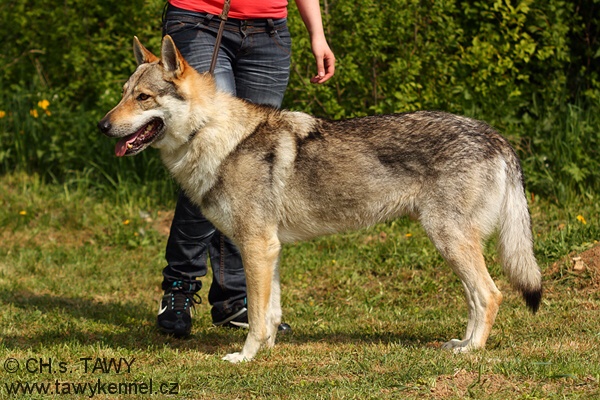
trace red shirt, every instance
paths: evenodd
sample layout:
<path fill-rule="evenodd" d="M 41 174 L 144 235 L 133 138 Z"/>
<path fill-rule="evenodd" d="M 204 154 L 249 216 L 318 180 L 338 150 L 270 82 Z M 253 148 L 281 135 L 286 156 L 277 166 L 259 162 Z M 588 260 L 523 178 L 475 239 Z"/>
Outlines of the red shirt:
<path fill-rule="evenodd" d="M 232 18 L 245 20 L 248 19 L 267 18 L 278 19 L 287 17 L 287 0 L 230 0 L 230 10 L 228 16 Z M 218 15 L 223 11 L 224 0 L 169 0 L 170 4 L 176 7 L 196 12 L 201 12 Z"/>

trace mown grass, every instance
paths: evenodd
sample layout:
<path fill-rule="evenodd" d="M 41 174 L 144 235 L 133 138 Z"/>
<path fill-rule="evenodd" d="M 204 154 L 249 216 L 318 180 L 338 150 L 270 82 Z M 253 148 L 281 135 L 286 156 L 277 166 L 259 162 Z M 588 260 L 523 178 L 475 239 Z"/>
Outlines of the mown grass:
<path fill-rule="evenodd" d="M 246 332 L 211 327 L 206 289 L 201 292 L 205 302 L 197 307 L 193 336 L 185 341 L 163 336 L 154 328 L 169 217 L 173 204 L 146 197 L 144 188 L 129 187 L 126 195 L 91 194 L 83 183 L 46 184 L 35 174 L 12 173 L 0 177 L 0 300 L 0 399 L 8 397 L 6 385 L 16 382 L 131 382 L 153 382 L 157 392 L 159 383 L 177 383 L 178 394 L 154 396 L 158 398 L 212 399 L 217 398 L 364 398 L 522 399 L 597 398 L 600 394 L 600 343 L 598 271 L 574 272 L 565 256 L 591 248 L 600 237 L 600 205 L 584 196 L 560 207 L 534 195 L 531 204 L 538 259 L 545 273 L 545 296 L 539 314 L 532 316 L 501 273 L 492 242 L 487 247 L 487 262 L 505 298 L 486 350 L 458 356 L 438 349 L 444 341 L 461 336 L 467 319 L 461 285 L 444 263 L 416 223 L 403 219 L 364 230 L 284 247 L 282 274 L 284 320 L 293 326 L 293 334 L 279 337 L 275 349 L 261 352 L 252 363 L 233 365 L 220 360 L 226 353 L 239 350 Z M 129 371 L 103 373 L 86 371 L 82 358 L 135 359 Z M 6 360 L 16 359 L 20 367 L 14 374 L 7 371 Z M 39 358 L 46 365 L 52 359 L 53 370 L 27 371 L 39 367 Z M 94 398 L 106 399 L 121 398 L 115 394 L 97 394 Z M 57 371 L 59 361 L 67 364 L 68 372 Z M 50 398 L 50 395 L 29 395 L 18 398 Z M 126 398 L 144 398 L 148 395 L 137 394 Z M 56 397 L 81 398 L 75 394 Z"/>

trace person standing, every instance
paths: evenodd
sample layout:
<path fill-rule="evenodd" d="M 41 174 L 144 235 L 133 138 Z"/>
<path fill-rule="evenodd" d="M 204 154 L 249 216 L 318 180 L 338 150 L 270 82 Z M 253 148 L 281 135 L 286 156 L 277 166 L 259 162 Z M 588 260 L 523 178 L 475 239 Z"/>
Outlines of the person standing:
<path fill-rule="evenodd" d="M 203 287 L 198 278 L 207 275 L 207 252 L 210 257 L 213 277 L 208 296 L 213 324 L 217 326 L 247 327 L 246 284 L 240 253 L 234 244 L 210 223 L 184 193 L 180 191 L 165 253 L 167 265 L 163 270 L 162 297 L 156 322 L 162 332 L 183 338 L 191 333 L 193 307 L 200 301 L 197 292 Z M 255 103 L 280 108 L 289 79 L 291 51 L 291 40 L 287 25 L 287 0 L 231 0 L 230 9 L 224 29 L 214 74 L 218 89 Z M 200 73 L 209 70 L 220 21 L 218 17 L 224 7 L 224 0 L 168 0 L 163 17 L 163 35 L 169 34 L 186 61 Z M 316 61 L 317 73 L 309 80 L 320 85 L 330 79 L 335 71 L 335 57 L 328 44 L 324 33 L 319 0 L 294 0 L 310 36 L 312 51 Z"/>

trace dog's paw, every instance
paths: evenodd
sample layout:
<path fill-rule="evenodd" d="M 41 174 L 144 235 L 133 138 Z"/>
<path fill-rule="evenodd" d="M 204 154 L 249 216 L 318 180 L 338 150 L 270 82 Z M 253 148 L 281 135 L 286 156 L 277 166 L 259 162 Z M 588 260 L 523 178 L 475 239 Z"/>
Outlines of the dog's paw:
<path fill-rule="evenodd" d="M 446 350 L 450 350 L 454 352 L 455 354 L 469 352 L 472 348 L 470 339 L 463 340 L 453 339 L 449 341 L 442 345 L 442 349 Z"/>
<path fill-rule="evenodd" d="M 222 358 L 222 360 L 228 361 L 232 363 L 238 363 L 243 362 L 250 361 L 249 359 L 245 357 L 242 353 L 238 352 L 234 353 L 229 354 Z"/>

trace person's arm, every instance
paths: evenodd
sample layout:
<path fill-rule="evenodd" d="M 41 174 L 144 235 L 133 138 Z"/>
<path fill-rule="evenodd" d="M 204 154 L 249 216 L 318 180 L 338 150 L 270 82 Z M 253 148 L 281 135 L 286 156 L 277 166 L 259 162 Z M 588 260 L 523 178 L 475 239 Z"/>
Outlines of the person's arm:
<path fill-rule="evenodd" d="M 335 69 L 335 57 L 329 46 L 325 37 L 322 20 L 319 0 L 295 0 L 298 9 L 309 34 L 311 41 L 311 46 L 317 65 L 317 75 L 311 79 L 311 83 L 324 83 L 333 76 Z"/>

